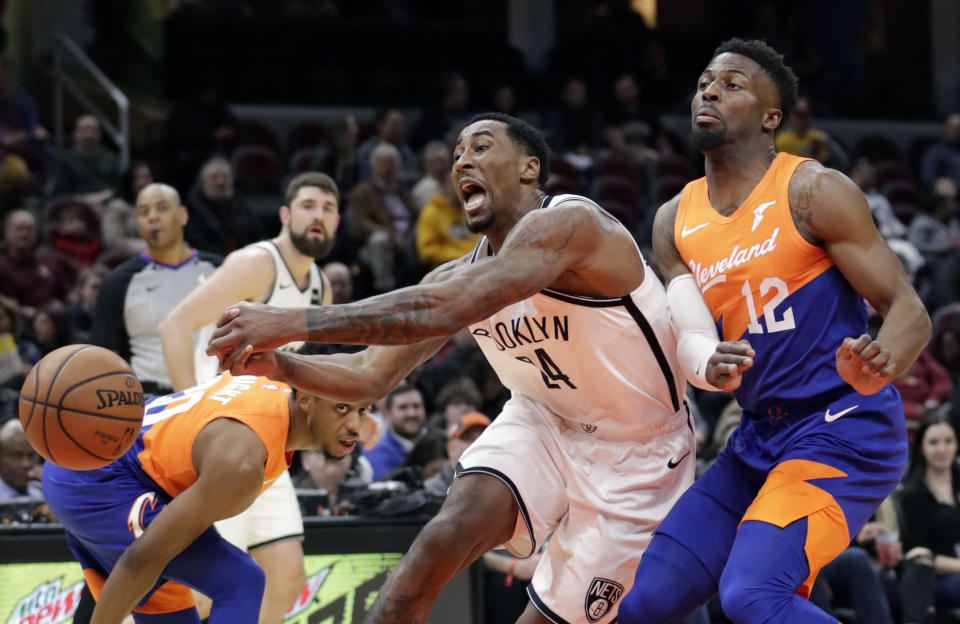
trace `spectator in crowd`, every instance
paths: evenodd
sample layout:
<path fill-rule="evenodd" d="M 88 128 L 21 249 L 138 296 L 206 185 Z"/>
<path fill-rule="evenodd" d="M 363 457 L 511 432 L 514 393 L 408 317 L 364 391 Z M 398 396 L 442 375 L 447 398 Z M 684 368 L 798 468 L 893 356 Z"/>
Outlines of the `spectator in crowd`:
<path fill-rule="evenodd" d="M 384 403 L 383 418 L 387 426 L 385 434 L 376 445 L 364 451 L 364 457 L 369 461 L 373 471 L 373 479 L 378 480 L 403 462 L 407 454 L 425 433 L 424 426 L 426 417 L 423 397 L 420 391 L 409 383 L 403 382 L 388 394 Z"/>
<path fill-rule="evenodd" d="M 926 417 L 919 428 L 913 443 L 910 464 L 901 498 L 903 514 L 904 548 L 909 550 L 919 546 L 932 551 L 936 578 L 933 601 L 938 610 L 960 608 L 960 559 L 957 548 L 960 543 L 960 485 L 956 466 L 957 444 L 956 432 L 946 415 L 934 413 Z"/>
<path fill-rule="evenodd" d="M 908 231 L 908 239 L 925 257 L 938 259 L 946 254 L 952 249 L 960 249 L 960 221 L 955 214 L 955 202 L 947 195 L 935 194 L 927 200 L 925 212 L 915 216 L 911 222 Z"/>
<path fill-rule="evenodd" d="M 352 113 L 347 113 L 335 124 L 332 134 L 332 145 L 328 147 L 319 147 L 315 152 L 312 164 L 312 170 L 328 172 L 335 181 L 345 197 L 360 179 L 360 162 L 358 158 L 358 145 L 359 127 L 355 117 Z"/>
<path fill-rule="evenodd" d="M 420 437 L 406 455 L 401 463 L 381 478 L 385 481 L 396 480 L 405 482 L 415 488 L 422 487 L 424 480 L 434 476 L 447 464 L 446 435 L 442 430 L 426 429 L 424 434 Z"/>
<path fill-rule="evenodd" d="M 372 270 L 375 290 L 385 293 L 397 286 L 397 273 L 406 270 L 409 264 L 409 232 L 416 217 L 416 212 L 408 192 L 402 189 L 397 178 L 400 159 L 399 151 L 391 144 L 381 143 L 370 154 L 371 177 L 359 183 L 353 190 L 348 207 L 349 222 L 352 238 L 359 249 L 360 259 Z"/>
<path fill-rule="evenodd" d="M 55 204 L 48 210 L 47 219 L 50 225 L 49 238 L 51 247 L 65 256 L 77 267 L 82 268 L 90 265 L 99 257 L 103 247 L 97 211 L 90 203 L 78 198 L 64 203 Z"/>
<path fill-rule="evenodd" d="M 173 187 L 162 183 L 151 183 L 141 190 L 135 202 L 139 233 L 147 250 L 123 262 L 107 275 L 98 294 L 90 339 L 91 343 L 113 350 L 129 362 L 148 395 L 173 393 L 171 381 L 164 362 L 158 324 L 196 285 L 211 275 L 220 263 L 220 257 L 190 247 L 183 238 L 188 218 L 187 210 L 181 203 L 179 195 Z"/>
<path fill-rule="evenodd" d="M 466 217 L 459 198 L 452 184 L 447 179 L 438 193 L 423 206 L 417 218 L 415 236 L 417 256 L 420 263 L 431 269 L 469 253 L 475 248 L 480 238 L 479 234 L 471 232 L 466 225 Z"/>
<path fill-rule="evenodd" d="M 933 356 L 928 349 L 925 349 L 907 371 L 902 375 L 894 379 L 892 383 L 900 392 L 903 402 L 906 419 L 917 421 L 921 420 L 928 411 L 936 409 L 949 402 L 953 394 L 953 384 L 947 371 Z"/>
<path fill-rule="evenodd" d="M 436 413 L 430 418 L 431 426 L 446 430 L 458 423 L 463 416 L 469 413 L 478 411 L 482 400 L 479 390 L 474 382 L 468 377 L 462 376 L 452 380 L 442 387 L 435 397 L 434 402 Z"/>
<path fill-rule="evenodd" d="M 371 152 L 379 145 L 385 143 L 391 145 L 397 149 L 400 159 L 396 175 L 401 184 L 408 184 L 414 180 L 417 169 L 417 160 L 416 153 L 404 142 L 405 124 L 405 118 L 403 112 L 398 109 L 382 109 L 377 113 L 375 123 L 376 133 L 357 147 L 357 157 L 360 179 L 371 178 L 372 168 Z"/>
<path fill-rule="evenodd" d="M 82 115 L 76 119 L 73 135 L 73 146 L 61 152 L 57 159 L 53 191 L 55 195 L 84 195 L 92 204 L 102 204 L 115 194 L 119 186 L 120 170 L 119 159 L 114 152 L 102 145 L 100 123 L 94 115 Z"/>
<path fill-rule="evenodd" d="M 426 478 L 424 482 L 424 489 L 438 496 L 445 496 L 454 479 L 457 465 L 463 452 L 475 441 L 491 422 L 489 418 L 481 413 L 473 411 L 462 415 L 449 426 L 446 435 L 446 451 L 447 459 L 438 472 Z"/>
<path fill-rule="evenodd" d="M 350 269 L 345 264 L 338 262 L 330 262 L 323 266 L 322 270 L 325 277 L 330 286 L 332 295 L 332 303 L 336 304 L 347 303 L 353 301 L 353 283 Z"/>
<path fill-rule="evenodd" d="M 223 157 L 214 157 L 206 162 L 201 169 L 198 179 L 188 195 L 187 206 L 190 216 L 185 233 L 187 241 L 198 249 L 222 256 L 261 238 L 259 225 L 255 215 L 235 194 L 233 170 L 229 162 Z"/>
<path fill-rule="evenodd" d="M 30 445 L 19 420 L 12 419 L 0 425 L 0 500 L 23 496 L 42 497 L 38 481 L 40 465 L 38 456 Z"/>
<path fill-rule="evenodd" d="M 960 301 L 960 247 L 951 247 L 933 271 L 926 299 L 926 303 L 929 309 L 936 309 L 947 305 L 951 303 Z"/>
<path fill-rule="evenodd" d="M 830 167 L 845 169 L 846 161 L 846 155 L 842 153 L 839 147 L 825 131 L 813 127 L 813 114 L 812 105 L 809 99 L 805 97 L 798 98 L 786 128 L 777 133 L 775 139 L 775 147 L 778 152 L 787 152 L 795 155 L 813 158 Z"/>
<path fill-rule="evenodd" d="M 7 334 L 12 338 L 17 356 L 23 365 L 20 371 L 13 371 L 14 380 L 12 381 L 18 391 L 20 386 L 16 379 L 22 383 L 22 374 L 42 357 L 40 350 L 35 344 L 25 336 L 24 325 L 15 300 L 0 294 L 0 337 Z M 0 379 L 0 384 L 11 384 L 11 378 Z"/>
<path fill-rule="evenodd" d="M 88 342 L 96 307 L 96 303 L 100 288 L 109 271 L 105 265 L 95 264 L 85 268 L 80 272 L 75 289 L 71 296 L 71 301 L 68 306 L 68 310 L 77 340 L 81 342 Z M 119 319 L 113 319 L 115 323 Z"/>
<path fill-rule="evenodd" d="M 445 140 L 450 130 L 459 127 L 464 119 L 469 115 L 468 110 L 470 97 L 469 86 L 463 75 L 455 72 L 449 72 L 442 79 L 442 97 L 439 107 L 426 109 L 414 127 L 411 138 L 411 144 L 414 149 L 419 149 L 432 140 Z"/>
<path fill-rule="evenodd" d="M 68 309 L 61 302 L 54 302 L 40 307 L 32 319 L 32 324 L 34 340 L 43 355 L 76 342 L 76 335 Z"/>
<path fill-rule="evenodd" d="M 451 152 L 445 143 L 441 141 L 431 141 L 424 147 L 422 159 L 424 174 L 412 187 L 411 194 L 414 207 L 420 210 L 435 196 L 441 192 L 443 188 L 449 184 L 449 173 L 451 161 Z"/>
<path fill-rule="evenodd" d="M 930 352 L 946 369 L 956 390 L 960 385 L 960 303 L 954 302 L 938 310 L 931 316 L 934 327 L 929 347 Z M 960 397 L 954 396 L 951 402 L 954 427 L 960 426 Z"/>
<path fill-rule="evenodd" d="M 107 251 L 126 257 L 143 252 L 146 248 L 146 243 L 139 233 L 138 216 L 136 206 L 137 197 L 142 189 L 154 182 L 153 174 L 150 165 L 143 161 L 134 161 L 122 175 L 117 195 L 104 205 L 101 212 L 101 237 Z"/>
<path fill-rule="evenodd" d="M 46 143 L 49 138 L 49 132 L 39 123 L 37 107 L 32 97 L 25 91 L 14 86 L 11 77 L 12 69 L 9 58 L 0 54 L 0 143 L 3 147 L 4 153 L 0 166 L 0 171 L 12 165 L 6 161 L 13 159 L 23 159 L 23 164 L 34 177 L 46 174 Z"/>
<path fill-rule="evenodd" d="M 0 293 L 11 297 L 16 300 L 22 315 L 31 320 L 37 307 L 66 297 L 72 286 L 75 273 L 68 263 L 58 256 L 48 253 L 39 253 L 37 249 L 37 222 L 32 212 L 21 208 L 8 213 L 4 226 L 5 251 L 0 258 Z"/>
<path fill-rule="evenodd" d="M 328 494 L 328 509 L 334 509 L 338 504 L 338 495 L 339 485 L 346 479 L 354 458 L 353 454 L 340 458 L 327 457 L 322 451 L 314 449 L 307 449 L 300 452 L 300 459 L 303 470 L 293 480 L 294 486 L 299 489 L 319 489 L 326 490 Z"/>
<path fill-rule="evenodd" d="M 956 112 L 947 116 L 944 123 L 944 138 L 927 149 L 923 156 L 921 164 L 921 180 L 926 189 L 932 190 L 937 179 L 944 177 L 950 177 L 958 187 L 960 184 L 960 112 Z"/>
<path fill-rule="evenodd" d="M 865 159 L 860 159 L 853 168 L 850 174 L 851 180 L 856 183 L 863 193 L 867 201 L 872 214 L 882 236 L 887 239 L 894 238 L 904 238 L 907 232 L 907 227 L 894 215 L 890 202 L 876 187 L 876 177 L 873 165 Z"/>
<path fill-rule="evenodd" d="M 610 129 L 619 129 L 624 132 L 628 130 L 646 137 L 647 147 L 655 143 L 655 137 L 659 134 L 660 124 L 655 114 L 643 107 L 640 86 L 634 76 L 630 74 L 622 74 L 615 79 L 612 88 L 612 102 L 604 114 L 603 124 L 606 133 Z"/>
<path fill-rule="evenodd" d="M 589 97 L 586 82 L 578 76 L 572 76 L 564 83 L 560 95 L 560 105 L 548 113 L 547 132 L 551 149 L 559 153 L 588 154 L 599 145 L 600 125 L 600 118 L 589 105 Z"/>

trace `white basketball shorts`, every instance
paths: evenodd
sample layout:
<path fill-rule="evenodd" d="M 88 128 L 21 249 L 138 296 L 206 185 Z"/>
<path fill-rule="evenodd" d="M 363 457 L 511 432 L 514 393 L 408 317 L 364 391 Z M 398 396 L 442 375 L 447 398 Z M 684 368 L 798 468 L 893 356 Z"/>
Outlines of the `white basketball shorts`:
<path fill-rule="evenodd" d="M 214 523 L 215 527 L 222 537 L 234 545 L 246 551 L 286 539 L 303 538 L 304 529 L 299 506 L 291 479 L 288 472 L 284 471 L 247 509 L 235 516 Z"/>
<path fill-rule="evenodd" d="M 567 423 L 540 404 L 516 393 L 506 404 L 501 414 L 462 455 L 458 474 L 485 473 L 500 479 L 512 490 L 519 508 L 515 533 L 505 547 L 516 556 L 527 557 L 537 551 L 553 531 L 528 590 L 532 602 L 545 617 L 557 624 L 607 624 L 616 617 L 618 600 L 631 588 L 638 562 L 659 523 L 681 495 L 694 481 L 695 440 L 686 405 L 682 405 L 669 427 L 645 443 L 601 440 Z M 643 415 L 637 414 L 638 429 L 643 428 Z"/>

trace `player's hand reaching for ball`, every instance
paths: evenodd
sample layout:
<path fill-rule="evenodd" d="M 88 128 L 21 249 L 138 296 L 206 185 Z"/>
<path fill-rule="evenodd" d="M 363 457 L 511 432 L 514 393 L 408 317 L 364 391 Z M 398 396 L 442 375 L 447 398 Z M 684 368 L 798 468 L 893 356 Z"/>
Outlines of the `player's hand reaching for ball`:
<path fill-rule="evenodd" d="M 305 310 L 280 308 L 257 303 L 241 302 L 226 309 L 218 321 L 216 329 L 211 337 L 206 351 L 208 355 L 219 357 L 221 370 L 234 370 L 246 365 L 246 360 L 255 353 L 275 348 L 294 340 L 302 340 L 292 328 L 305 326 L 305 322 L 298 323 L 294 320 L 297 314 L 305 316 Z"/>
<path fill-rule="evenodd" d="M 896 363 L 892 361 L 890 352 L 884 349 L 877 340 L 872 339 L 869 335 L 865 334 L 856 339 L 849 337 L 845 338 L 836 353 L 836 365 L 839 376 L 861 394 L 867 395 L 874 394 L 891 381 L 896 371 Z"/>
<path fill-rule="evenodd" d="M 732 391 L 738 388 L 741 382 L 743 372 L 752 366 L 755 352 L 747 339 L 737 341 L 725 341 L 718 344 L 715 352 L 708 360 L 705 378 L 711 385 L 724 391 Z"/>

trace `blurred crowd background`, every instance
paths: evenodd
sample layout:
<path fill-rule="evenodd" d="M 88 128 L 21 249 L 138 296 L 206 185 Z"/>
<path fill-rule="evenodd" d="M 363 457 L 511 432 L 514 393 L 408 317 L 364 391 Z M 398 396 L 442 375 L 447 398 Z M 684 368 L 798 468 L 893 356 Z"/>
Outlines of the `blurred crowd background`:
<path fill-rule="evenodd" d="M 334 248 L 320 263 L 339 304 L 414 283 L 432 268 L 472 249 L 478 239 L 467 231 L 456 195 L 448 181 L 452 140 L 474 112 L 495 110 L 524 118 L 545 131 L 553 154 L 547 193 L 579 193 L 593 198 L 625 224 L 650 260 L 650 227 L 657 207 L 702 173 L 702 157 L 687 148 L 690 95 L 714 47 L 728 37 L 763 38 L 783 53 L 800 78 L 800 99 L 791 121 L 776 136 L 777 149 L 814 157 L 850 176 L 865 193 L 876 223 L 905 268 L 935 322 L 933 340 L 909 372 L 897 380 L 914 440 L 914 465 L 888 511 L 866 527 L 842 563 L 868 572 L 822 574 L 820 600 L 847 622 L 902 621 L 907 552 L 930 550 L 940 618 L 960 607 L 960 576 L 934 561 L 938 555 L 960 561 L 959 481 L 952 478 L 952 497 L 937 497 L 923 483 L 938 464 L 934 442 L 953 437 L 947 472 L 954 473 L 960 409 L 960 202 L 960 5 L 952 0 L 632 0 L 0 0 L 3 27 L 0 51 L 0 424 L 0 470 L 0 499 L 40 495 L 34 481 L 39 461 L 14 425 L 18 388 L 33 362 L 62 345 L 90 341 L 95 322 L 124 325 L 128 318 L 96 318 L 100 286 L 120 264 L 160 245 L 148 216 L 137 210 L 137 193 L 152 181 L 176 188 L 189 217 L 186 226 L 162 225 L 196 249 L 219 256 L 277 233 L 286 184 L 299 173 L 322 170 L 340 186 L 340 220 Z M 305 514 L 430 515 L 441 503 L 458 456 L 498 412 L 508 395 L 468 333 L 462 332 L 377 407 L 385 428 L 384 441 L 340 463 L 302 452 L 294 475 Z M 697 413 L 698 463 L 706 468 L 738 421 L 739 409 L 730 395 L 689 391 Z M 505 563 L 490 560 L 491 574 L 505 571 Z M 866 576 L 874 589 L 853 585 Z M 25 519 L 10 511 L 5 521 Z"/>

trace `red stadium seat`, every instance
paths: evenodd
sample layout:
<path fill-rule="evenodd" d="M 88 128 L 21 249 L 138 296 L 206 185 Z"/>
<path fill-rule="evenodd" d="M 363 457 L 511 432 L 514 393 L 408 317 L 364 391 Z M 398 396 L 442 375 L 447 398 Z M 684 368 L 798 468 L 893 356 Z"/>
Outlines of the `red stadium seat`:
<path fill-rule="evenodd" d="M 620 177 L 614 176 L 608 176 L 597 178 L 594 188 L 593 197 L 602 207 L 607 202 L 611 200 L 630 207 L 635 207 L 639 204 L 640 198 L 640 191 L 637 185 Z"/>
<path fill-rule="evenodd" d="M 921 205 L 923 200 L 922 196 L 918 188 L 912 182 L 901 180 L 894 180 L 884 184 L 880 187 L 881 193 L 889 200 L 891 204 L 902 203 L 907 203 L 917 205 Z"/>
<path fill-rule="evenodd" d="M 284 173 L 282 162 L 275 151 L 263 146 L 255 145 L 239 146 L 232 156 L 234 173 L 239 187 L 246 189 L 273 190 L 278 188 Z"/>
<path fill-rule="evenodd" d="M 595 168 L 597 177 L 619 177 L 633 183 L 638 183 L 640 173 L 636 164 L 628 160 L 612 156 L 605 156 L 597 160 Z"/>
<path fill-rule="evenodd" d="M 305 122 L 295 126 L 288 132 L 287 139 L 287 145 L 288 153 L 292 155 L 305 148 L 311 148 L 322 145 L 329 144 L 331 140 L 327 127 L 320 123 L 316 122 Z"/>
<path fill-rule="evenodd" d="M 289 169 L 292 174 L 299 174 L 310 170 L 313 162 L 317 147 L 312 146 L 301 148 L 295 151 L 290 158 Z"/>
<path fill-rule="evenodd" d="M 273 131 L 270 127 L 263 123 L 252 119 L 245 119 L 240 122 L 238 127 L 237 140 L 238 146 L 262 146 L 272 149 L 275 153 L 279 154 L 281 150 L 280 144 Z"/>

